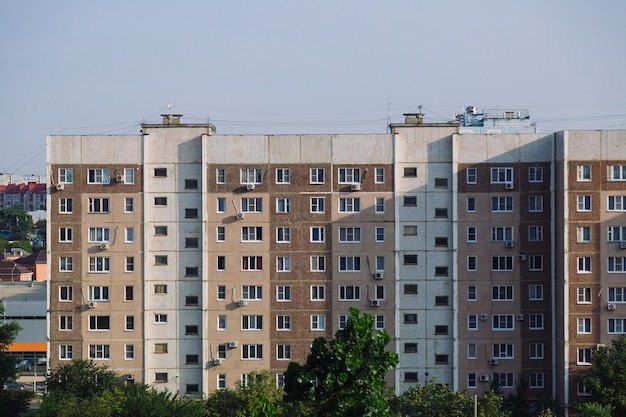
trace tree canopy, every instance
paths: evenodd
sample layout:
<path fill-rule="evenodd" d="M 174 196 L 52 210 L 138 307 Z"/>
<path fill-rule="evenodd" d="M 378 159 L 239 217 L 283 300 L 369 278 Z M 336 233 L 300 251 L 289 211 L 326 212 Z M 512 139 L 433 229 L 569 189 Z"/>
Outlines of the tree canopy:
<path fill-rule="evenodd" d="M 594 366 L 589 376 L 585 378 L 584 382 L 591 391 L 593 400 L 602 405 L 614 407 L 615 415 L 626 415 L 626 336 L 621 336 L 619 339 L 613 340 L 611 348 L 605 347 L 598 348 L 592 355 L 592 362 Z"/>
<path fill-rule="evenodd" d="M 4 383 L 16 377 L 18 371 L 15 367 L 14 358 L 7 354 L 8 347 L 15 341 L 21 328 L 15 320 L 9 322 L 0 322 L 0 408 L 3 412 L 3 416 L 10 416 L 17 415 L 21 412 L 25 411 L 27 407 L 27 401 L 30 394 L 23 391 L 4 390 Z M 0 300 L 0 317 L 5 315 L 5 308 L 3 300 Z"/>

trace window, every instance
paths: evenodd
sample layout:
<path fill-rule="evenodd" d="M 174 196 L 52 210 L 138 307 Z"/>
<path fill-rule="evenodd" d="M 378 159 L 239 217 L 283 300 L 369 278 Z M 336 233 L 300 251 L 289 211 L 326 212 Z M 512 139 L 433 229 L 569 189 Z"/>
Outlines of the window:
<path fill-rule="evenodd" d="M 88 176 L 87 180 L 88 184 L 110 184 L 110 169 L 88 169 Z"/>
<path fill-rule="evenodd" d="M 226 240 L 225 234 L 226 234 L 224 226 L 217 226 L 216 231 L 216 241 L 219 242 L 225 242 Z"/>
<path fill-rule="evenodd" d="M 154 168 L 154 177 L 167 177 L 167 168 L 164 168 L 160 167 L 158 168 Z"/>
<path fill-rule="evenodd" d="M 477 182 L 477 169 L 475 168 L 467 168 L 466 171 L 466 183 L 469 184 L 476 184 Z"/>
<path fill-rule="evenodd" d="M 224 197 L 217 197 L 216 202 L 217 206 L 216 212 L 219 213 L 226 213 L 226 198 Z"/>
<path fill-rule="evenodd" d="M 154 316 L 154 323 L 157 324 L 166 324 L 167 322 L 167 314 L 159 313 L 155 313 Z"/>
<path fill-rule="evenodd" d="M 110 346 L 103 344 L 95 344 L 93 345 L 89 345 L 89 359 L 110 359 Z"/>
<path fill-rule="evenodd" d="M 154 265 L 159 266 L 164 266 L 168 264 L 168 256 L 166 255 L 155 255 L 154 258 Z"/>
<path fill-rule="evenodd" d="M 227 387 L 226 374 L 218 374 L 217 379 L 217 388 L 220 389 L 226 389 Z"/>
<path fill-rule="evenodd" d="M 467 271 L 477 271 L 477 257 L 475 256 L 468 256 L 467 259 Z"/>
<path fill-rule="evenodd" d="M 325 286 L 321 285 L 311 285 L 310 290 L 311 297 L 311 301 L 324 301 L 325 299 Z"/>
<path fill-rule="evenodd" d="M 277 227 L 276 230 L 276 239 L 277 243 L 289 243 L 291 235 L 290 231 L 290 227 Z"/>
<path fill-rule="evenodd" d="M 543 270 L 543 256 L 541 255 L 532 255 L 528 258 L 529 260 L 528 264 L 530 272 L 531 271 L 539 271 Z"/>
<path fill-rule="evenodd" d="M 339 201 L 339 212 L 360 212 L 360 198 L 356 197 L 354 198 L 340 198 Z"/>
<path fill-rule="evenodd" d="M 577 331 L 578 334 L 590 334 L 591 332 L 591 318 L 578 318 L 577 320 L 578 324 Z"/>
<path fill-rule="evenodd" d="M 361 227 L 339 227 L 339 243 L 361 243 Z"/>
<path fill-rule="evenodd" d="M 226 298 L 226 288 L 224 285 L 221 285 L 217 286 L 217 299 L 220 300 L 225 300 Z"/>
<path fill-rule="evenodd" d="M 492 317 L 492 330 L 514 330 L 514 316 L 511 314 L 494 314 Z"/>
<path fill-rule="evenodd" d="M 67 315 L 61 315 L 59 318 L 59 330 L 64 331 L 68 331 L 73 330 L 73 316 Z"/>
<path fill-rule="evenodd" d="M 184 189 L 198 189 L 198 180 L 196 179 L 185 179 L 184 182 Z"/>
<path fill-rule="evenodd" d="M 347 322 L 348 316 L 344 314 L 343 315 L 339 315 L 339 317 L 338 328 L 341 330 L 345 328 Z"/>
<path fill-rule="evenodd" d="M 418 285 L 416 284 L 404 284 L 404 294 L 407 295 L 417 295 L 418 293 Z"/>
<path fill-rule="evenodd" d="M 361 270 L 361 258 L 358 256 L 339 256 L 339 271 L 356 272 Z"/>
<path fill-rule="evenodd" d="M 543 359 L 544 357 L 544 344 L 542 343 L 530 343 L 529 346 L 529 358 L 532 359 Z"/>
<path fill-rule="evenodd" d="M 339 301 L 360 301 L 360 286 L 356 285 L 339 285 Z"/>
<path fill-rule="evenodd" d="M 591 304 L 591 288 L 589 287 L 578 287 L 577 290 L 577 303 L 580 304 Z"/>
<path fill-rule="evenodd" d="M 448 364 L 449 358 L 448 360 L 448 355 L 444 354 L 435 354 L 435 364 Z"/>
<path fill-rule="evenodd" d="M 262 269 L 262 257 L 260 256 L 243 256 L 242 259 L 242 270 L 245 271 L 261 271 Z"/>
<path fill-rule="evenodd" d="M 608 211 L 626 211 L 626 196 L 609 196 L 608 199 Z"/>
<path fill-rule="evenodd" d="M 89 316 L 89 331 L 97 331 L 110 330 L 110 316 Z"/>
<path fill-rule="evenodd" d="M 132 227 L 126 227 L 125 230 L 125 243 L 133 243 L 135 239 L 134 228 Z"/>
<path fill-rule="evenodd" d="M 72 272 L 73 270 L 73 257 L 62 256 L 60 257 L 59 258 L 59 271 L 62 272 Z"/>
<path fill-rule="evenodd" d="M 478 316 L 475 314 L 472 314 L 468 315 L 468 330 L 478 330 Z"/>
<path fill-rule="evenodd" d="M 325 271 L 325 256 L 318 255 L 314 255 L 310 257 L 311 271 L 314 272 L 321 272 Z"/>
<path fill-rule="evenodd" d="M 403 170 L 403 176 L 406 177 L 412 178 L 417 177 L 417 168 L 415 167 L 404 167 Z"/>
<path fill-rule="evenodd" d="M 291 267 L 290 256 L 280 256 L 276 257 L 276 270 L 279 272 L 289 272 L 291 271 Z"/>
<path fill-rule="evenodd" d="M 185 357 L 185 364 L 189 365 L 198 364 L 199 362 L 199 355 L 195 354 L 187 354 Z"/>
<path fill-rule="evenodd" d="M 168 347 L 167 343 L 155 343 L 154 346 L 154 353 L 157 354 L 163 354 L 168 353 Z"/>
<path fill-rule="evenodd" d="M 403 264 L 406 265 L 417 265 L 417 255 L 415 254 L 405 254 L 403 257 Z"/>
<path fill-rule="evenodd" d="M 218 320 L 217 329 L 220 330 L 226 330 L 227 328 L 227 316 L 225 315 L 218 315 Z"/>
<path fill-rule="evenodd" d="M 73 301 L 73 287 L 69 286 L 62 286 L 60 287 L 59 288 L 59 299 L 62 303 L 63 302 Z"/>
<path fill-rule="evenodd" d="M 418 344 L 416 343 L 404 343 L 404 353 L 417 353 L 418 351 Z"/>
<path fill-rule="evenodd" d="M 492 301 L 513 301 L 513 285 L 493 285 L 492 288 Z"/>
<path fill-rule="evenodd" d="M 262 315 L 242 315 L 242 330 L 263 330 L 263 322 Z"/>
<path fill-rule="evenodd" d="M 376 256 L 375 259 L 375 270 L 378 271 L 382 272 L 385 271 L 385 257 L 383 256 Z"/>
<path fill-rule="evenodd" d="M 244 241 L 254 241 L 258 242 L 262 241 L 262 227 L 258 226 L 249 226 L 247 227 L 242 227 L 241 240 Z"/>
<path fill-rule="evenodd" d="M 130 285 L 128 285 L 124 287 L 124 301 L 133 301 L 134 299 L 134 286 Z"/>
<path fill-rule="evenodd" d="M 529 329 L 532 330 L 543 330 L 544 328 L 544 315 L 542 314 L 530 314 L 529 317 Z"/>
<path fill-rule="evenodd" d="M 577 211 L 580 212 L 587 212 L 591 211 L 591 196 L 589 195 L 581 195 L 577 196 Z"/>
<path fill-rule="evenodd" d="M 90 227 L 89 230 L 88 242 L 92 243 L 95 242 L 110 242 L 110 229 L 102 227 Z"/>
<path fill-rule="evenodd" d="M 186 384 L 186 388 L 185 393 L 188 394 L 198 394 L 199 392 L 199 384 Z"/>
<path fill-rule="evenodd" d="M 611 181 L 619 181 L 626 180 L 626 165 L 611 165 L 609 166 L 608 167 L 608 180 Z"/>
<path fill-rule="evenodd" d="M 385 228 L 383 227 L 376 227 L 375 230 L 375 241 L 378 242 L 384 242 L 385 240 Z"/>
<path fill-rule="evenodd" d="M 323 184 L 325 180 L 324 177 L 324 168 L 311 168 L 310 171 L 310 183 L 313 184 Z"/>
<path fill-rule="evenodd" d="M 199 238 L 195 237 L 186 237 L 185 240 L 185 248 L 198 248 L 199 246 Z"/>
<path fill-rule="evenodd" d="M 476 226 L 468 226 L 467 231 L 467 241 L 470 242 L 475 242 L 478 240 L 476 236 Z"/>
<path fill-rule="evenodd" d="M 435 276 L 447 276 L 448 274 L 448 267 L 446 266 L 435 266 Z"/>
<path fill-rule="evenodd" d="M 580 273 L 591 273 L 591 257 L 578 257 L 577 260 L 577 264 L 578 264 L 577 268 L 577 272 Z"/>
<path fill-rule="evenodd" d="M 244 213 L 258 213 L 262 212 L 262 198 L 241 198 L 241 211 Z"/>
<path fill-rule="evenodd" d="M 538 183 L 543 182 L 543 167 L 539 166 L 533 166 L 528 168 L 528 181 L 531 183 Z"/>
<path fill-rule="evenodd" d="M 376 167 L 375 170 L 375 183 L 380 184 L 384 183 L 385 181 L 385 169 L 382 167 Z"/>
<path fill-rule="evenodd" d="M 73 200 L 70 198 L 60 198 L 59 201 L 59 213 L 64 214 L 71 214 L 73 209 Z"/>
<path fill-rule="evenodd" d="M 290 211 L 290 198 L 277 198 L 276 201 L 277 207 L 276 209 L 277 213 L 289 213 Z"/>
<path fill-rule="evenodd" d="M 90 273 L 106 273 L 110 271 L 110 257 L 89 257 L 89 269 L 88 269 Z"/>
<path fill-rule="evenodd" d="M 167 197 L 154 197 L 154 205 L 157 206 L 167 206 Z"/>
<path fill-rule="evenodd" d="M 382 197 L 377 197 L 375 201 L 375 213 L 380 214 L 384 213 L 385 211 L 385 199 Z"/>
<path fill-rule="evenodd" d="M 611 334 L 625 334 L 626 332 L 626 319 L 622 318 L 617 318 L 619 319 L 608 319 L 608 333 Z"/>
<path fill-rule="evenodd" d="M 291 301 L 291 287 L 289 286 L 284 286 L 280 285 L 282 286 L 277 286 L 277 301 Z"/>
<path fill-rule="evenodd" d="M 325 330 L 325 315 L 311 315 L 311 330 Z"/>
<path fill-rule="evenodd" d="M 185 208 L 185 218 L 198 218 L 198 209 L 196 208 Z"/>
<path fill-rule="evenodd" d="M 134 316 L 132 315 L 129 315 L 125 316 L 125 331 L 132 331 L 135 329 L 135 325 Z"/>
<path fill-rule="evenodd" d="M 492 227 L 492 242 L 514 241 L 513 234 L 513 227 Z"/>
<path fill-rule="evenodd" d="M 446 237 L 435 237 L 435 247 L 448 247 L 448 238 Z"/>
<path fill-rule="evenodd" d="M 276 184 L 289 184 L 290 182 L 290 169 L 288 168 L 277 168 L 276 171 Z"/>
<path fill-rule="evenodd" d="M 611 226 L 607 227 L 607 240 L 610 242 L 621 242 L 626 241 L 626 227 L 622 226 Z"/>
<path fill-rule="evenodd" d="M 492 256 L 492 271 L 513 271 L 513 256 Z"/>
<path fill-rule="evenodd" d="M 58 183 L 65 184 L 69 184 L 73 183 L 73 169 L 71 168 L 59 168 L 58 173 Z"/>
<path fill-rule="evenodd" d="M 494 380 L 498 382 L 500 388 L 513 388 L 515 387 L 514 380 L 514 373 L 495 373 L 493 374 Z"/>
<path fill-rule="evenodd" d="M 73 346 L 71 345 L 60 345 L 59 348 L 59 359 L 62 360 L 72 360 L 73 358 Z"/>
<path fill-rule="evenodd" d="M 72 242 L 73 240 L 73 229 L 70 227 L 60 227 L 59 230 L 59 242 L 65 243 Z"/>
<path fill-rule="evenodd" d="M 449 333 L 448 326 L 446 325 L 435 325 L 435 335 L 448 335 Z"/>
<path fill-rule="evenodd" d="M 417 236 L 417 226 L 415 225 L 405 225 L 407 226 L 403 226 L 403 235 L 406 236 Z"/>
<path fill-rule="evenodd" d="M 531 372 L 529 375 L 529 385 L 531 389 L 539 389 L 544 388 L 544 373 L 542 372 Z"/>
<path fill-rule="evenodd" d="M 167 236 L 168 232 L 168 227 L 166 226 L 155 226 L 154 228 L 154 232 L 155 236 Z"/>
<path fill-rule="evenodd" d="M 325 227 L 321 226 L 314 226 L 310 228 L 310 241 L 313 242 L 324 242 L 325 240 Z"/>
<path fill-rule="evenodd" d="M 246 300 L 262 300 L 262 287 L 260 286 L 242 286 L 242 298 Z"/>
<path fill-rule="evenodd" d="M 286 331 L 291 330 L 291 316 L 289 315 L 277 315 L 277 330 Z"/>
<path fill-rule="evenodd" d="M 375 318 L 375 328 L 376 330 L 380 330 L 385 328 L 385 316 L 383 315 L 376 315 Z"/>
<path fill-rule="evenodd" d="M 512 344 L 498 343 L 493 345 L 493 357 L 501 359 L 514 359 L 514 345 Z"/>
<path fill-rule="evenodd" d="M 470 285 L 468 286 L 467 295 L 467 300 L 470 301 L 476 301 L 477 299 L 477 287 L 474 285 Z"/>
<path fill-rule="evenodd" d="M 225 256 L 217 256 L 217 269 L 218 271 L 222 271 L 226 270 L 226 260 Z"/>
<path fill-rule="evenodd" d="M 624 257 L 608 257 L 608 272 L 615 273 L 619 273 L 626 272 L 626 268 L 625 264 L 626 258 Z"/>
<path fill-rule="evenodd" d="M 339 168 L 339 179 L 338 184 L 352 183 L 360 183 L 361 181 L 360 172 L 360 168 Z"/>
<path fill-rule="evenodd" d="M 311 213 L 324 213 L 325 209 L 325 198 L 323 197 L 312 197 L 310 200 L 310 209 Z"/>
<path fill-rule="evenodd" d="M 577 166 L 577 181 L 591 181 L 591 166 L 589 165 L 581 165 Z"/>
<path fill-rule="evenodd" d="M 404 382 L 418 382 L 418 373 L 416 372 L 405 372 L 404 378 Z"/>
<path fill-rule="evenodd" d="M 155 284 L 154 287 L 154 293 L 157 294 L 167 294 L 167 285 L 165 284 Z"/>
<path fill-rule="evenodd" d="M 262 184 L 262 169 L 258 168 L 245 168 L 240 170 L 240 184 Z"/>
<path fill-rule="evenodd" d="M 491 168 L 491 184 L 502 183 L 513 183 L 513 168 L 509 167 L 501 167 L 499 168 Z"/>
<path fill-rule="evenodd" d="M 530 284 L 529 287 L 529 300 L 543 300 L 543 285 L 541 284 Z"/>
<path fill-rule="evenodd" d="M 476 198 L 474 197 L 467 197 L 466 204 L 466 211 L 469 212 L 475 212 L 476 210 Z"/>
<path fill-rule="evenodd" d="M 593 363 L 591 362 L 592 356 L 592 349 L 590 348 L 579 348 L 578 351 L 578 355 L 577 364 L 580 365 L 590 365 Z"/>
<path fill-rule="evenodd" d="M 509 212 L 513 211 L 513 197 L 492 197 L 492 212 Z"/>
<path fill-rule="evenodd" d="M 224 168 L 217 168 L 216 171 L 216 183 L 220 184 L 224 184 L 226 181 L 226 169 Z"/>
<path fill-rule="evenodd" d="M 277 347 L 277 359 L 280 360 L 290 360 L 291 358 L 291 345 L 285 344 L 278 344 Z"/>
<path fill-rule="evenodd" d="M 403 206 L 408 207 L 413 207 L 417 206 L 417 196 L 404 196 L 403 199 Z"/>
<path fill-rule="evenodd" d="M 529 226 L 528 233 L 529 231 L 529 238 L 528 236 L 529 241 L 542 241 L 543 239 L 543 226 Z"/>
<path fill-rule="evenodd" d="M 626 288 L 624 287 L 609 287 L 608 290 L 608 301 L 612 303 L 621 303 L 626 302 Z"/>
<path fill-rule="evenodd" d="M 124 197 L 124 213 L 133 213 L 134 211 L 134 198 L 130 197 L 126 197 L 125 199 Z"/>
<path fill-rule="evenodd" d="M 415 313 L 405 313 L 403 317 L 403 323 L 406 324 L 417 324 L 417 314 Z"/>
<path fill-rule="evenodd" d="M 185 306 L 195 306 L 199 305 L 199 297 L 194 295 L 195 296 L 186 296 L 185 299 Z"/>
<path fill-rule="evenodd" d="M 543 196 L 529 196 L 529 212 L 543 212 Z"/>
<path fill-rule="evenodd" d="M 263 359 L 263 344 L 243 344 L 242 347 L 242 359 Z"/>
<path fill-rule="evenodd" d="M 89 198 L 88 203 L 88 213 L 109 213 L 109 198 Z"/>
<path fill-rule="evenodd" d="M 436 178 L 434 179 L 435 183 L 435 188 L 448 188 L 448 179 L 446 178 Z"/>

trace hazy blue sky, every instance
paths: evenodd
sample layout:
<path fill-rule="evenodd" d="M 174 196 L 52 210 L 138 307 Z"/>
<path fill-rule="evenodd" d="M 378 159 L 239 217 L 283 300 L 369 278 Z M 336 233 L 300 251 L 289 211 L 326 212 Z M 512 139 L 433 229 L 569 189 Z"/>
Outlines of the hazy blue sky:
<path fill-rule="evenodd" d="M 626 4 L 624 0 L 581 1 L 575 0 L 377 1 L 327 0 L 293 1 L 179 0 L 98 0 L 8 0 L 0 2 L 0 103 L 2 150 L 0 154 L 0 171 L 24 174 L 45 174 L 45 139 L 48 134 L 139 134 L 141 121 L 157 122 L 171 100 L 174 113 L 182 113 L 187 122 L 214 122 L 219 133 L 385 133 L 388 122 L 402 121 L 402 113 L 416 111 L 421 104 L 427 121 L 446 121 L 468 104 L 482 108 L 527 108 L 542 132 L 570 129 L 626 129 Z"/>

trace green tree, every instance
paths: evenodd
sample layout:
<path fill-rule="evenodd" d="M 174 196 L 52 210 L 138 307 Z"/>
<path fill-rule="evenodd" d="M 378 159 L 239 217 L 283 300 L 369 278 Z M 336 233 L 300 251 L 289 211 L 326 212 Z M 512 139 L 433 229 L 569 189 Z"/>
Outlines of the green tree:
<path fill-rule="evenodd" d="M 372 315 L 361 315 L 357 309 L 350 309 L 350 314 L 344 329 L 337 332 L 334 339 L 329 342 L 323 337 L 315 338 L 305 366 L 291 362 L 285 374 L 285 399 L 289 402 L 302 402 L 310 405 L 315 415 L 328 417 L 333 416 L 368 416 L 375 417 L 392 416 L 385 397 L 386 384 L 384 375 L 398 363 L 397 354 L 384 350 L 390 339 L 385 329 L 375 332 Z"/>
<path fill-rule="evenodd" d="M 237 417 L 237 414 L 243 406 L 243 402 L 237 391 L 229 389 L 215 390 L 209 395 L 206 403 L 207 413 L 208 417 Z"/>
<path fill-rule="evenodd" d="M 213 417 L 277 417 L 282 415 L 282 401 L 283 393 L 282 389 L 276 388 L 276 383 L 269 371 L 251 372 L 245 382 L 237 382 L 235 390 L 218 390 L 213 392 L 208 398 L 206 406 L 208 416 Z"/>
<path fill-rule="evenodd" d="M 506 417 L 511 415 L 511 412 L 503 409 L 504 402 L 503 398 L 494 391 L 488 389 L 478 400 L 478 417 Z"/>
<path fill-rule="evenodd" d="M 605 406 L 610 405 L 614 407 L 616 415 L 626 415 L 626 336 L 621 336 L 620 338 L 613 341 L 610 350 L 606 347 L 601 347 L 592 354 L 592 362 L 594 366 L 590 375 L 585 378 L 585 384 L 591 389 L 593 401 Z"/>
<path fill-rule="evenodd" d="M 122 398 L 120 402 L 120 409 L 115 417 L 170 417 L 174 416 L 195 417 L 202 417 L 207 415 L 204 404 L 195 400 L 188 398 L 181 398 L 171 392 L 156 390 L 144 384 L 127 384 L 122 389 Z"/>
<path fill-rule="evenodd" d="M 88 360 L 75 360 L 69 363 L 61 366 L 46 378 L 46 384 L 49 396 L 61 395 L 62 396 L 74 396 L 81 399 L 87 399 L 96 395 L 100 395 L 107 390 L 112 391 L 114 388 L 122 386 L 122 382 L 116 374 L 105 366 L 98 366 L 94 361 Z"/>
<path fill-rule="evenodd" d="M 614 407 L 610 405 L 603 405 L 596 402 L 588 402 L 586 403 L 580 403 L 575 406 L 576 414 L 577 417 L 612 417 L 613 413 Z"/>
<path fill-rule="evenodd" d="M 456 392 L 450 389 L 447 385 L 438 383 L 433 379 L 426 384 L 427 385 L 412 387 L 392 401 L 392 409 L 397 413 L 405 417 L 464 417 L 472 414 L 473 407 L 473 399 L 464 393 Z"/>
<path fill-rule="evenodd" d="M 22 391 L 4 390 L 4 383 L 8 380 L 16 378 L 17 371 L 14 365 L 14 360 L 11 356 L 7 354 L 8 347 L 15 341 L 21 328 L 15 320 L 10 322 L 4 322 L 0 323 L 0 410 L 2 410 L 4 416 L 10 416 L 17 415 L 27 409 L 30 394 Z M 0 300 L 0 316 L 4 316 L 5 312 L 4 300 Z"/>
<path fill-rule="evenodd" d="M 24 240 L 28 241 L 33 228 L 33 223 L 32 216 L 22 208 L 18 206 L 13 206 L 0 210 L 0 229 L 11 232 L 10 240 L 24 241 Z"/>

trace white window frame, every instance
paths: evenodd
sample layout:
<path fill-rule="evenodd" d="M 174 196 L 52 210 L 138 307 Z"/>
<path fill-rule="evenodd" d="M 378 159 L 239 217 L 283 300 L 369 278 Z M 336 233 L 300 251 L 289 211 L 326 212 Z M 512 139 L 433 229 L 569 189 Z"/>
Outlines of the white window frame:
<path fill-rule="evenodd" d="M 514 178 L 513 173 L 513 167 L 491 167 L 491 184 L 501 184 L 512 183 Z"/>
<path fill-rule="evenodd" d="M 577 334 L 591 334 L 592 332 L 592 319 L 588 317 L 580 317 L 578 318 L 577 319 Z"/>
<path fill-rule="evenodd" d="M 262 286 L 248 285 L 244 285 L 242 288 L 242 299 L 250 301 L 262 301 L 263 297 L 262 296 Z"/>
<path fill-rule="evenodd" d="M 588 365 L 588 366 L 592 365 L 592 348 L 578 348 L 577 351 L 577 365 Z"/>
<path fill-rule="evenodd" d="M 492 285 L 492 301 L 514 301 L 514 285 Z"/>
<path fill-rule="evenodd" d="M 385 242 L 385 227 L 375 227 L 375 242 L 379 243 L 384 242 Z"/>
<path fill-rule="evenodd" d="M 477 182 L 477 168 L 474 167 L 470 167 L 466 169 L 466 183 L 469 184 L 476 184 Z"/>
<path fill-rule="evenodd" d="M 349 168 L 343 167 L 338 169 L 338 184 L 352 184 L 361 182 L 361 172 L 360 168 L 351 167 Z"/>
<path fill-rule="evenodd" d="M 384 184 L 385 182 L 385 168 L 383 167 L 376 167 L 375 170 L 375 183 L 378 184 Z"/>
<path fill-rule="evenodd" d="M 276 212 L 279 213 L 290 213 L 291 211 L 291 200 L 290 198 L 280 197 L 281 198 L 276 198 Z"/>
<path fill-rule="evenodd" d="M 88 197 L 88 214 L 110 214 L 110 197 Z"/>
<path fill-rule="evenodd" d="M 89 359 L 96 360 L 110 360 L 110 345 L 106 344 L 90 344 L 88 353 Z"/>
<path fill-rule="evenodd" d="M 311 285 L 310 288 L 310 300 L 313 301 L 325 301 L 325 285 Z"/>
<path fill-rule="evenodd" d="M 592 177 L 592 170 L 591 165 L 578 165 L 577 168 L 577 181 L 580 182 L 587 182 L 591 181 Z"/>
<path fill-rule="evenodd" d="M 289 256 L 277 256 L 276 259 L 276 271 L 279 272 L 290 272 L 291 270 L 291 257 Z"/>
<path fill-rule="evenodd" d="M 91 273 L 110 273 L 110 257 L 105 257 L 97 256 L 95 257 L 89 257 L 88 272 Z"/>
<path fill-rule="evenodd" d="M 475 226 L 468 226 L 467 229 L 467 237 L 466 241 L 470 243 L 474 243 L 477 242 L 477 227 Z"/>
<path fill-rule="evenodd" d="M 290 184 L 290 169 L 288 168 L 276 168 L 276 184 Z"/>
<path fill-rule="evenodd" d="M 241 259 L 242 260 L 241 267 L 241 271 L 263 271 L 263 263 L 262 256 L 242 256 Z"/>
<path fill-rule="evenodd" d="M 592 264 L 591 257 L 577 257 L 577 273 L 580 274 L 590 274 L 592 271 Z"/>
<path fill-rule="evenodd" d="M 276 242 L 279 243 L 290 243 L 291 241 L 291 227 L 281 226 L 280 227 L 276 227 Z"/>
<path fill-rule="evenodd" d="M 543 182 L 543 167 L 541 166 L 530 166 L 528 169 L 528 182 L 531 183 L 539 183 Z"/>
<path fill-rule="evenodd" d="M 310 200 L 310 212 L 313 213 L 324 213 L 325 211 L 325 197 L 311 197 Z"/>
<path fill-rule="evenodd" d="M 592 240 L 591 233 L 592 235 L 592 230 L 590 226 L 578 226 L 577 229 L 577 242 L 580 243 L 590 243 Z"/>
<path fill-rule="evenodd" d="M 106 168 L 94 168 L 88 169 L 87 176 L 87 184 L 110 184 L 110 170 Z"/>
<path fill-rule="evenodd" d="M 607 290 L 607 298 L 609 303 L 625 303 L 626 301 L 626 287 L 609 287 Z"/>
<path fill-rule="evenodd" d="M 256 315 L 241 315 L 241 331 L 263 331 L 263 315 Z"/>
<path fill-rule="evenodd" d="M 110 287 L 108 286 L 101 286 L 93 285 L 88 287 L 88 301 L 101 302 L 109 302 L 111 294 Z"/>
<path fill-rule="evenodd" d="M 515 331 L 515 318 L 513 314 L 492 314 L 492 331 Z"/>
<path fill-rule="evenodd" d="M 528 258 L 528 263 L 529 271 L 542 271 L 543 269 L 543 256 L 541 255 L 530 255 Z"/>
<path fill-rule="evenodd" d="M 591 304 L 592 302 L 592 296 L 591 287 L 578 287 L 577 290 L 577 304 Z"/>
<path fill-rule="evenodd" d="M 326 257 L 323 255 L 311 255 L 310 258 L 310 268 L 311 272 L 324 272 L 326 264 L 325 259 Z"/>
<path fill-rule="evenodd" d="M 310 316 L 310 329 L 313 331 L 324 331 L 326 328 L 326 316 L 323 314 L 315 314 Z"/>
<path fill-rule="evenodd" d="M 339 285 L 339 295 L 338 297 L 339 301 L 360 301 L 361 289 L 359 285 Z"/>
<path fill-rule="evenodd" d="M 277 344 L 276 348 L 277 348 L 276 356 L 277 360 L 291 360 L 292 357 L 291 352 L 291 345 L 289 344 Z"/>
<path fill-rule="evenodd" d="M 375 202 L 375 213 L 378 214 L 383 214 L 385 211 L 385 198 L 383 197 L 376 197 Z"/>
<path fill-rule="evenodd" d="M 626 165 L 609 165 L 608 168 L 608 176 L 607 174 L 608 181 L 625 181 L 626 179 Z"/>
<path fill-rule="evenodd" d="M 622 212 L 626 211 L 626 195 L 613 195 L 607 197 L 607 211 L 612 212 Z"/>
<path fill-rule="evenodd" d="M 592 210 L 591 195 L 578 195 L 577 198 L 577 212 L 591 212 Z"/>
<path fill-rule="evenodd" d="M 277 302 L 290 302 L 291 300 L 291 286 L 287 285 L 278 285 L 276 288 L 276 296 Z"/>
<path fill-rule="evenodd" d="M 242 354 L 241 359 L 244 360 L 263 360 L 263 344 L 243 344 L 241 350 Z"/>
<path fill-rule="evenodd" d="M 62 214 L 72 214 L 73 212 L 73 202 L 72 198 L 59 198 L 59 213 Z"/>
<path fill-rule="evenodd" d="M 58 171 L 58 183 L 61 184 L 72 184 L 73 182 L 73 168 L 59 168 Z"/>
<path fill-rule="evenodd" d="M 253 197 L 251 198 L 241 198 L 241 213 L 262 213 L 262 198 Z"/>
<path fill-rule="evenodd" d="M 361 256 L 339 256 L 338 265 L 338 271 L 343 272 L 361 272 Z"/>
<path fill-rule="evenodd" d="M 351 213 L 360 212 L 360 197 L 340 197 L 339 200 L 339 213 Z"/>
<path fill-rule="evenodd" d="M 529 359 L 537 360 L 542 359 L 544 359 L 544 354 L 545 348 L 543 343 L 530 343 L 529 346 Z"/>
<path fill-rule="evenodd" d="M 135 184 L 135 169 L 133 168 L 124 168 L 124 184 Z"/>
<path fill-rule="evenodd" d="M 251 184 L 262 184 L 263 176 L 263 168 L 240 168 L 240 184 L 244 185 Z"/>
<path fill-rule="evenodd" d="M 104 227 L 90 227 L 88 231 L 88 243 L 95 243 L 110 242 L 110 228 Z"/>
<path fill-rule="evenodd" d="M 610 273 L 622 273 L 626 272 L 626 257 L 613 257 L 611 256 L 607 258 L 607 272 Z"/>
<path fill-rule="evenodd" d="M 543 196 L 542 196 L 533 195 L 528 197 L 528 211 L 531 212 L 542 212 L 544 211 Z"/>
<path fill-rule="evenodd" d="M 514 271 L 514 265 L 513 256 L 492 256 L 492 264 L 491 271 Z"/>
<path fill-rule="evenodd" d="M 310 168 L 310 183 L 313 184 L 324 184 L 325 182 L 325 172 L 324 168 L 316 167 L 314 168 Z"/>
<path fill-rule="evenodd" d="M 498 226 L 492 227 L 491 236 L 491 242 L 497 242 L 514 241 L 513 227 L 509 226 Z"/>
<path fill-rule="evenodd" d="M 534 313 L 528 315 L 529 330 L 544 330 L 544 326 L 545 322 L 544 318 L 544 314 L 540 313 Z"/>
<path fill-rule="evenodd" d="M 616 318 L 614 319 L 608 319 L 607 324 L 607 333 L 610 334 L 626 334 L 626 318 Z"/>
<path fill-rule="evenodd" d="M 534 301 L 543 300 L 543 284 L 530 284 L 529 287 L 529 300 Z"/>
<path fill-rule="evenodd" d="M 514 354 L 514 344 L 510 343 L 496 343 L 492 345 L 492 352 L 494 358 L 503 359 L 514 359 L 515 355 Z"/>
<path fill-rule="evenodd" d="M 510 196 L 493 196 L 491 200 L 491 212 L 513 212 L 514 208 L 513 203 L 513 198 Z"/>
<path fill-rule="evenodd" d="M 262 242 L 262 226 L 242 226 L 241 231 L 241 242 Z"/>
<path fill-rule="evenodd" d="M 73 257 L 69 256 L 62 256 L 60 257 L 59 258 L 59 271 L 62 272 L 73 272 Z"/>
<path fill-rule="evenodd" d="M 338 235 L 339 243 L 361 243 L 361 227 L 338 227 Z"/>
<path fill-rule="evenodd" d="M 528 240 L 531 241 L 543 241 L 543 226 L 539 225 L 530 225 L 528 229 Z"/>
<path fill-rule="evenodd" d="M 315 243 L 321 243 L 325 242 L 325 227 L 323 226 L 311 226 L 310 229 L 310 242 Z"/>

